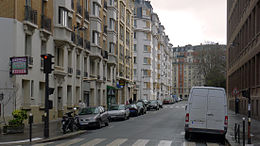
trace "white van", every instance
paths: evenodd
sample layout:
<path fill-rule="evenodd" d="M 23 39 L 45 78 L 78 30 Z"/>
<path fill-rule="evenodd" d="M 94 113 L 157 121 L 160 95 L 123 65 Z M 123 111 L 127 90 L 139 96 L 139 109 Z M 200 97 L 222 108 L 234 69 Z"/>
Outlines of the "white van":
<path fill-rule="evenodd" d="M 191 133 L 202 133 L 219 134 L 223 136 L 223 140 L 227 131 L 228 122 L 227 107 L 227 101 L 226 97 L 225 90 L 224 88 L 208 87 L 193 87 L 191 90 L 186 108 L 185 125 L 185 137 L 186 139 L 190 138 Z"/>

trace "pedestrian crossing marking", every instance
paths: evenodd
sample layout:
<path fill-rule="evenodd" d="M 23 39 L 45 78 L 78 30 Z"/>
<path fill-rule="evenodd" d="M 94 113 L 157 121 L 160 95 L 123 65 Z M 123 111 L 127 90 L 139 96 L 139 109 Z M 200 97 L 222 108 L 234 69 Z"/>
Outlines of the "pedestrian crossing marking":
<path fill-rule="evenodd" d="M 207 146 L 220 146 L 218 144 L 212 143 L 207 143 Z"/>
<path fill-rule="evenodd" d="M 35 144 L 32 146 L 44 146 L 55 143 L 53 142 L 48 142 L 46 143 Z"/>
<path fill-rule="evenodd" d="M 119 146 L 125 142 L 127 141 L 127 139 L 119 138 L 121 139 L 117 139 L 112 142 L 106 146 Z"/>
<path fill-rule="evenodd" d="M 84 138 L 76 138 L 74 139 L 73 139 L 69 141 L 65 142 L 67 143 L 62 143 L 55 146 L 68 146 L 79 142 L 84 140 Z"/>
<path fill-rule="evenodd" d="M 183 146 L 196 146 L 196 143 L 194 142 L 185 142 L 184 141 Z"/>
<path fill-rule="evenodd" d="M 90 141 L 88 141 L 88 142 L 81 145 L 82 146 L 93 146 L 98 144 L 107 139 L 103 138 L 97 138 L 95 139 L 94 139 Z"/>
<path fill-rule="evenodd" d="M 147 139 L 140 139 L 136 141 L 133 145 L 134 146 L 144 146 L 150 141 Z"/>
<path fill-rule="evenodd" d="M 166 140 L 161 140 L 159 144 L 157 145 L 160 146 L 171 146 L 172 141 Z"/>

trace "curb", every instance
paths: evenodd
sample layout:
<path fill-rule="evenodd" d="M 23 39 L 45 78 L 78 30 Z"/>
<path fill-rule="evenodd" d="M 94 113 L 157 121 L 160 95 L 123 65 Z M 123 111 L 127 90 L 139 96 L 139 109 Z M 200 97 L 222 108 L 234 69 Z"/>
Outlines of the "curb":
<path fill-rule="evenodd" d="M 22 142 L 21 144 L 21 142 L 6 144 L 4 145 L 14 145 L 18 144 L 23 145 L 28 145 L 28 144 L 30 145 L 38 143 L 42 143 L 49 142 L 53 141 L 60 140 L 68 138 L 79 135 L 86 133 L 87 130 L 78 130 L 80 131 L 73 132 L 66 134 L 50 138 L 42 139 L 37 140 L 30 142 Z"/>
<path fill-rule="evenodd" d="M 24 143 L 26 144 L 41 143 L 49 142 L 53 141 L 60 140 L 68 138 L 79 135 L 83 134 L 88 130 L 81 130 L 74 132 L 58 136 L 50 138 L 38 140 L 34 141 L 30 143 L 31 142 Z"/>

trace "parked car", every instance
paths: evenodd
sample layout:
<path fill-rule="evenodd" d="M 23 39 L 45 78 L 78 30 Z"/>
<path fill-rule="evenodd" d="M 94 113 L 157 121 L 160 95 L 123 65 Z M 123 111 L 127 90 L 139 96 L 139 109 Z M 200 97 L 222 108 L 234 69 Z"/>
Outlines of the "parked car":
<path fill-rule="evenodd" d="M 152 109 L 159 110 L 159 105 L 157 101 L 158 100 L 152 100 L 148 102 L 148 106 L 147 109 L 150 110 Z"/>
<path fill-rule="evenodd" d="M 130 115 L 129 109 L 123 104 L 119 104 L 121 105 L 111 105 L 108 111 L 109 119 L 113 120 L 116 119 L 123 119 L 125 120 L 129 118 L 129 113 Z"/>
<path fill-rule="evenodd" d="M 148 100 L 144 99 L 140 99 L 136 102 L 143 102 L 143 103 L 145 106 L 146 108 L 148 104 Z"/>
<path fill-rule="evenodd" d="M 147 109 L 145 105 L 144 106 L 143 102 L 137 102 L 136 104 L 140 109 L 140 113 L 142 114 L 146 114 Z"/>
<path fill-rule="evenodd" d="M 163 108 L 163 104 L 161 100 L 157 100 L 158 103 L 160 108 Z"/>
<path fill-rule="evenodd" d="M 224 140 L 225 139 L 225 135 L 227 131 L 228 122 L 227 107 L 227 102 L 225 90 L 224 88 L 210 87 L 193 87 L 190 92 L 190 93 L 187 105 L 185 109 L 186 110 L 185 121 L 185 139 L 189 139 L 191 135 L 191 133 L 204 133 L 217 134 L 222 135 L 222 139 Z"/>
<path fill-rule="evenodd" d="M 163 100 L 163 104 L 173 104 L 174 102 L 173 98 L 166 98 Z"/>
<path fill-rule="evenodd" d="M 136 106 L 138 105 L 135 104 L 129 104 L 131 105 L 127 105 L 127 109 L 128 108 L 130 112 L 130 116 L 138 116 L 140 113 L 140 108 Z"/>
<path fill-rule="evenodd" d="M 78 122 L 79 126 L 80 129 L 90 127 L 94 127 L 101 128 L 103 126 L 108 126 L 109 124 L 108 114 L 102 106 L 98 106 L 96 107 L 91 107 L 81 108 L 78 114 L 79 124 Z"/>

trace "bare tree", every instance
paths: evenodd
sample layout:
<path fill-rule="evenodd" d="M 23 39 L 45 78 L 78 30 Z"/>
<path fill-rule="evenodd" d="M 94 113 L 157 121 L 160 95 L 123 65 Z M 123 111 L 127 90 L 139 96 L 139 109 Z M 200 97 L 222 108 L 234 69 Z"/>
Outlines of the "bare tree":
<path fill-rule="evenodd" d="M 198 66 L 198 72 L 204 76 L 206 85 L 208 85 L 210 82 L 210 85 L 214 85 L 216 84 L 211 82 L 224 82 L 219 80 L 224 80 L 218 78 L 225 78 L 226 70 L 226 61 L 225 59 L 226 53 L 225 45 L 211 44 L 209 45 L 202 45 L 195 49 L 196 54 L 195 59 L 197 60 Z M 219 83 L 216 83 L 217 86 L 220 86 Z M 218 76 L 214 76 L 215 73 Z"/>

